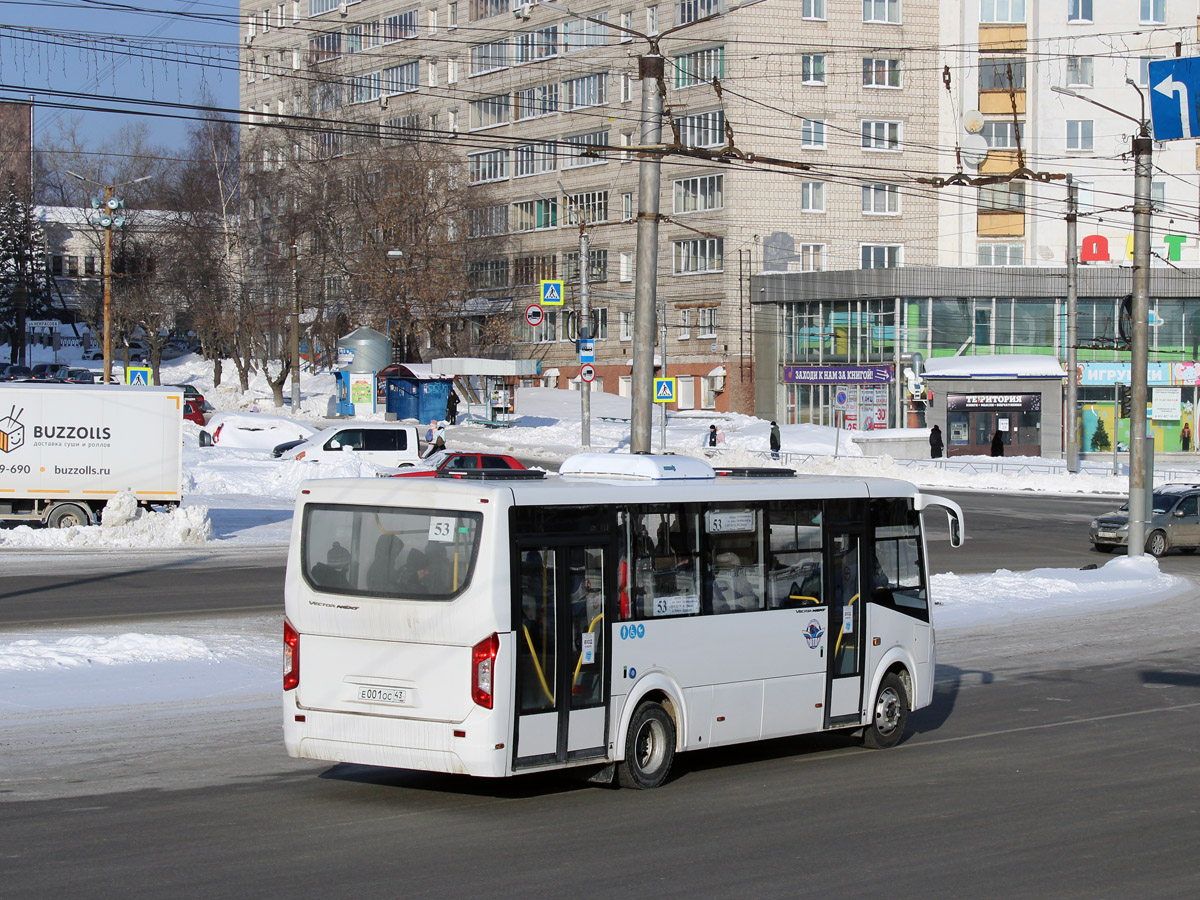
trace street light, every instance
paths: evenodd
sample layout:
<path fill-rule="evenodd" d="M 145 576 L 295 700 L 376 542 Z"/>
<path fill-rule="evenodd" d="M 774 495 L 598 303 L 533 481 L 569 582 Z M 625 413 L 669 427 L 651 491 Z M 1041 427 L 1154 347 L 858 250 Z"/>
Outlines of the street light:
<path fill-rule="evenodd" d="M 123 216 L 113 215 L 116 211 L 124 207 L 124 202 L 114 197 L 116 189 L 149 180 L 152 176 L 145 176 L 116 185 L 106 185 L 65 169 L 66 174 L 83 182 L 91 183 L 104 190 L 103 211 L 92 218 L 93 224 L 99 225 L 104 229 L 103 292 L 103 354 L 104 384 L 111 384 L 112 374 L 111 296 L 112 233 L 112 227 L 122 227 L 126 221 Z M 97 208 L 102 204 L 94 200 L 92 205 Z"/>
<path fill-rule="evenodd" d="M 650 35 L 594 17 L 577 13 L 566 5 L 547 0 L 538 4 L 646 41 L 650 51 L 638 57 L 642 93 L 640 149 L 637 224 L 635 256 L 635 282 L 630 453 L 650 453 L 654 398 L 653 393 L 653 366 L 657 285 L 658 228 L 660 201 L 661 145 L 665 60 L 660 50 L 660 42 L 675 32 L 711 21 L 765 0 L 747 0 L 728 9 L 668 29 L 656 35 Z"/>
<path fill-rule="evenodd" d="M 1132 140 L 1135 174 L 1134 204 L 1133 277 L 1131 307 L 1131 380 L 1132 406 L 1130 413 L 1128 556 L 1139 556 L 1144 553 L 1145 533 L 1148 518 L 1146 449 L 1149 291 L 1152 163 L 1152 142 L 1142 94 L 1142 117 L 1138 118 L 1065 88 L 1054 86 L 1051 91 L 1089 103 L 1137 124 L 1139 132 Z M 1076 372 L 1070 371 L 1067 377 L 1074 378 Z M 1071 410 L 1072 423 L 1076 411 Z M 1126 82 L 1137 88 L 1131 79 Z"/>

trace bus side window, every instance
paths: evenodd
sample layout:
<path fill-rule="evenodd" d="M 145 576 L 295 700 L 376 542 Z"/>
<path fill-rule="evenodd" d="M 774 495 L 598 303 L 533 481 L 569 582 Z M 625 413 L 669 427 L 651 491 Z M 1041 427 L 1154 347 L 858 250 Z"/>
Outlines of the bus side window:
<path fill-rule="evenodd" d="M 697 560 L 698 554 L 697 514 L 683 505 L 671 505 L 631 514 L 632 526 L 631 542 L 634 548 L 632 572 L 631 610 L 634 618 L 649 618 L 700 614 L 701 606 Z"/>
<path fill-rule="evenodd" d="M 711 599 L 712 611 L 717 614 L 760 610 L 765 608 L 764 583 L 763 509 L 759 506 L 740 504 L 735 506 L 713 506 L 705 512 L 705 526 L 707 542 L 706 565 L 706 580 Z"/>
<path fill-rule="evenodd" d="M 821 505 L 819 501 L 773 501 L 769 507 L 770 527 L 768 585 L 769 592 L 768 603 L 771 608 L 792 608 L 823 605 L 827 602 L 824 597 L 822 575 Z"/>
<path fill-rule="evenodd" d="M 927 590 L 922 578 L 919 515 L 913 508 L 911 498 L 890 498 L 871 501 L 871 515 L 874 531 L 874 564 L 872 601 L 895 609 L 925 621 L 929 618 Z"/>

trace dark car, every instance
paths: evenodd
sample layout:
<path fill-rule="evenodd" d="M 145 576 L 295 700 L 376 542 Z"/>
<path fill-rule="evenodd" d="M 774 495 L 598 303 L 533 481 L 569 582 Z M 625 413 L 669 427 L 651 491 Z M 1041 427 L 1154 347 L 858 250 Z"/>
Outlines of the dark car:
<path fill-rule="evenodd" d="M 66 383 L 75 384 L 96 384 L 98 380 L 95 373 L 87 368 L 73 368 L 68 369 L 66 376 L 60 379 Z"/>
<path fill-rule="evenodd" d="M 527 468 L 511 455 L 453 451 L 438 451 L 425 459 L 420 467 L 414 467 L 398 473 L 394 473 L 393 477 L 434 477 L 440 472 L 451 472 L 457 470 L 496 469 L 509 469 L 522 470 Z"/>
<path fill-rule="evenodd" d="M 33 380 L 31 367 L 13 364 L 6 367 L 3 371 L 3 375 L 0 375 L 0 380 L 7 381 L 29 381 Z"/>
<path fill-rule="evenodd" d="M 275 446 L 272 451 L 271 457 L 278 458 L 287 452 L 305 442 L 308 439 L 299 439 L 286 441 Z"/>
<path fill-rule="evenodd" d="M 1200 545 L 1200 484 L 1167 484 L 1154 490 L 1152 496 L 1152 510 L 1145 531 L 1145 550 L 1156 557 L 1162 557 L 1169 549 L 1177 548 L 1186 553 L 1194 553 Z M 1090 528 L 1089 537 L 1096 550 L 1106 552 L 1128 545 L 1128 503 L 1116 510 L 1093 519 Z"/>
<path fill-rule="evenodd" d="M 198 388 L 191 384 L 165 384 L 164 387 L 176 388 L 184 392 L 185 399 L 195 402 L 202 411 L 211 409 L 205 398 Z"/>
<path fill-rule="evenodd" d="M 34 381 L 63 381 L 69 371 L 70 367 L 64 364 L 54 363 L 41 363 L 32 367 L 31 374 Z"/>

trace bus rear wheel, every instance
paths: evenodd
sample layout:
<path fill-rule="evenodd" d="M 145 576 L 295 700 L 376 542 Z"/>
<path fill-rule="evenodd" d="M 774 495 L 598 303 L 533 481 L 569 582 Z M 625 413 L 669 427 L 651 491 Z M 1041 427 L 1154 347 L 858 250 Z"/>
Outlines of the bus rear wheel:
<path fill-rule="evenodd" d="M 657 787 L 665 780 L 673 761 L 676 740 L 674 722 L 660 703 L 650 701 L 640 705 L 634 713 L 627 735 L 624 761 L 618 765 L 618 780 L 621 787 L 637 789 L 649 789 Z"/>
<path fill-rule="evenodd" d="M 895 746 L 902 738 L 905 730 L 909 708 L 907 692 L 901 679 L 894 673 L 888 673 L 882 680 L 876 695 L 875 701 L 871 709 L 871 720 L 864 729 L 863 744 L 870 749 L 887 749 Z"/>

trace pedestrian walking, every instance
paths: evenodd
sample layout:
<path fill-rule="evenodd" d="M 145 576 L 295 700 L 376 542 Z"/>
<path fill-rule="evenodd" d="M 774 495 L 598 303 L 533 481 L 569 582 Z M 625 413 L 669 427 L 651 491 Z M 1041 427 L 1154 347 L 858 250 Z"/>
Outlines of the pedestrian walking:
<path fill-rule="evenodd" d="M 708 432 L 706 443 L 709 448 L 716 448 L 718 443 L 717 425 L 711 424 L 709 434 Z"/>
<path fill-rule="evenodd" d="M 944 445 L 940 428 L 937 424 L 932 426 L 929 438 L 929 442 L 931 451 L 931 458 L 937 459 L 943 457 Z"/>
<path fill-rule="evenodd" d="M 778 460 L 781 447 L 781 439 L 780 430 L 776 422 L 772 420 L 770 434 L 770 447 L 773 459 Z"/>
<path fill-rule="evenodd" d="M 459 403 L 459 399 L 452 385 L 447 400 L 446 415 L 446 419 L 449 425 L 456 425 L 457 411 Z"/>
<path fill-rule="evenodd" d="M 992 437 L 990 453 L 991 457 L 1003 457 L 1004 453 L 1004 445 L 1001 431 L 997 429 Z"/>
<path fill-rule="evenodd" d="M 1185 421 L 1183 425 L 1181 436 L 1181 450 L 1184 452 L 1189 452 L 1191 448 L 1191 434 L 1190 423 Z"/>
<path fill-rule="evenodd" d="M 446 434 L 445 423 L 441 423 L 438 427 L 434 439 L 434 450 L 439 451 L 446 448 Z"/>

